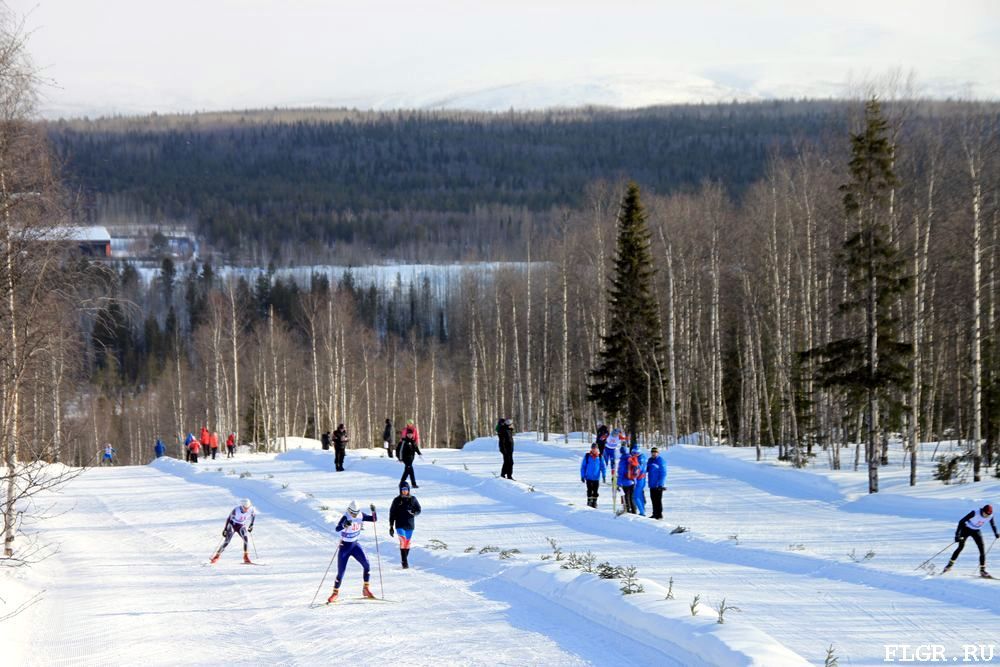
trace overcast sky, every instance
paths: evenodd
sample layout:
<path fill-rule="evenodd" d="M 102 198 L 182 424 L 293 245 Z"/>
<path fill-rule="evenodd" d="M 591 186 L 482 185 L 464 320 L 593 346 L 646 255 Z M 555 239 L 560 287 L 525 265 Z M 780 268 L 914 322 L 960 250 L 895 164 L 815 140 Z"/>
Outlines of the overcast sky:
<path fill-rule="evenodd" d="M 9 8 L 26 19 L 32 58 L 54 84 L 44 91 L 45 116 L 209 110 L 308 105 L 373 107 L 460 106 L 483 108 L 531 107 L 586 102 L 626 105 L 706 99 L 844 95 L 847 81 L 897 68 L 914 72 L 924 94 L 1000 98 L 1000 0 L 671 1 L 611 0 L 408 0 L 6 0 Z"/>

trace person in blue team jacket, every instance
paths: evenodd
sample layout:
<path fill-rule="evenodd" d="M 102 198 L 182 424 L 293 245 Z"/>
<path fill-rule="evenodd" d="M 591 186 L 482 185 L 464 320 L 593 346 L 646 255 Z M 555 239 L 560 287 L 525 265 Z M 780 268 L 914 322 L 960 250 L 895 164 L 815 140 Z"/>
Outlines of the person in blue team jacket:
<path fill-rule="evenodd" d="M 166 449 L 164 444 L 161 439 L 157 438 L 154 448 L 155 457 L 159 458 L 165 455 Z"/>
<path fill-rule="evenodd" d="M 659 454 L 657 446 L 651 449 L 651 454 L 646 466 L 647 482 L 649 487 L 652 504 L 652 519 L 662 519 L 662 498 L 667 472 L 667 467 L 664 459 Z"/>
<path fill-rule="evenodd" d="M 601 455 L 599 446 L 596 442 L 591 445 L 590 451 L 584 455 L 581 465 L 580 472 L 581 481 L 586 483 L 587 491 L 587 503 L 589 507 L 596 508 L 599 491 L 600 482 L 606 481 L 606 467 L 603 456 Z"/>
<path fill-rule="evenodd" d="M 633 495 L 637 513 L 643 516 L 645 515 L 645 489 L 647 484 L 646 475 L 646 456 L 642 453 L 637 444 L 632 444 L 630 451 L 630 457 L 635 455 L 638 466 L 638 475 L 635 480 L 635 485 Z"/>

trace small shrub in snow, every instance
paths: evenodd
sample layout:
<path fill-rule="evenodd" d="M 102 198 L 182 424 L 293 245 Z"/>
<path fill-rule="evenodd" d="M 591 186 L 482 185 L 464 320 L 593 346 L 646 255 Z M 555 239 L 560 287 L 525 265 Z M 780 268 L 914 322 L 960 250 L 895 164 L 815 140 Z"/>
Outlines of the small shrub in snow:
<path fill-rule="evenodd" d="M 284 490 L 289 488 L 289 483 L 286 482 L 281 485 L 281 488 Z"/>
<path fill-rule="evenodd" d="M 668 582 L 668 589 L 665 598 L 667 600 L 674 599 L 673 588 L 674 581 L 671 576 Z"/>
<path fill-rule="evenodd" d="M 689 531 L 689 528 L 678 525 L 671 532 L 671 534 L 677 534 L 687 532 Z"/>
<path fill-rule="evenodd" d="M 239 474 L 240 479 L 242 479 L 252 477 L 252 473 L 248 471 L 244 471 Z"/>
<path fill-rule="evenodd" d="M 447 550 L 448 547 L 447 544 L 437 539 L 430 539 L 426 547 L 432 550 Z"/>
<path fill-rule="evenodd" d="M 274 477 L 274 475 L 269 473 L 266 475 L 266 479 L 273 479 Z"/>
<path fill-rule="evenodd" d="M 698 613 L 698 606 L 700 602 L 700 595 L 695 595 L 690 605 L 690 609 L 692 616 L 696 616 Z"/>
<path fill-rule="evenodd" d="M 627 595 L 631 594 L 640 593 L 644 591 L 642 584 L 638 582 L 637 569 L 633 566 L 628 566 L 624 571 L 622 576 L 620 589 L 623 595 Z"/>
<path fill-rule="evenodd" d="M 828 647 L 824 663 L 824 667 L 839 667 L 838 659 L 835 654 L 835 650 L 833 644 Z"/>
<path fill-rule="evenodd" d="M 473 546 L 468 546 L 464 551 L 464 553 L 470 553 L 475 551 L 477 547 Z"/>
<path fill-rule="evenodd" d="M 542 559 L 544 560 L 553 559 L 557 561 L 561 561 L 564 557 L 561 549 L 558 545 L 554 538 L 548 537 L 546 538 L 550 545 L 553 551 L 552 555 L 543 556 Z"/>
<path fill-rule="evenodd" d="M 500 547 L 492 545 L 487 545 L 479 550 L 479 554 L 490 553 L 496 553 L 501 551 Z"/>
<path fill-rule="evenodd" d="M 805 551 L 805 546 L 801 542 L 796 544 L 788 544 L 788 551 Z"/>
<path fill-rule="evenodd" d="M 856 550 L 852 549 L 847 555 L 853 562 L 858 563 L 870 560 L 875 557 L 876 553 L 874 550 L 870 549 L 862 556 L 860 557 L 856 554 Z"/>
<path fill-rule="evenodd" d="M 934 479 L 941 481 L 946 485 L 956 478 L 960 463 L 962 459 L 962 455 L 955 455 L 950 457 L 942 456 L 939 460 L 933 474 Z"/>
<path fill-rule="evenodd" d="M 469 468 L 467 464 L 463 463 L 464 470 L 467 471 L 469 470 Z"/>
<path fill-rule="evenodd" d="M 219 472 L 223 472 L 223 468 L 220 467 L 215 471 Z"/>
<path fill-rule="evenodd" d="M 512 549 L 502 550 L 499 554 L 499 558 L 504 560 L 513 558 L 514 555 L 521 553 L 516 547 Z"/>
<path fill-rule="evenodd" d="M 733 534 L 728 536 L 728 539 L 733 541 L 736 545 L 739 545 L 739 538 L 738 534 Z"/>
<path fill-rule="evenodd" d="M 310 493 L 311 492 L 306 492 L 305 495 L 309 498 L 313 498 L 315 497 L 314 494 Z"/>
<path fill-rule="evenodd" d="M 742 611 L 737 607 L 732 605 L 728 605 L 724 597 L 717 608 L 718 615 L 717 624 L 724 624 L 724 616 L 726 611 L 731 611 L 738 612 Z"/>
<path fill-rule="evenodd" d="M 320 511 L 329 511 L 330 509 L 330 507 L 326 505 L 320 505 L 319 507 Z"/>
<path fill-rule="evenodd" d="M 620 579 L 624 574 L 624 570 L 620 567 L 611 565 L 607 562 L 603 562 L 596 567 L 595 571 L 598 576 L 603 579 Z"/>
<path fill-rule="evenodd" d="M 535 489 L 533 485 L 529 485 L 528 487 L 528 491 L 534 493 L 535 491 Z"/>

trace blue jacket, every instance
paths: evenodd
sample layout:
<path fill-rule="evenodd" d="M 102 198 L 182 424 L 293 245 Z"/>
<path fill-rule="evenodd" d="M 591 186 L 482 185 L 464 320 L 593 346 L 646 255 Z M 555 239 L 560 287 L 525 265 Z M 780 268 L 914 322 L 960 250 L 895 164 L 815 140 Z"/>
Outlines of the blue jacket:
<path fill-rule="evenodd" d="M 154 449 L 156 457 L 159 458 L 165 454 L 166 449 L 163 443 L 160 439 L 157 439 Z"/>
<path fill-rule="evenodd" d="M 646 470 L 647 458 L 638 448 L 633 446 L 630 452 L 630 456 L 633 454 L 637 455 L 640 474 L 640 479 L 636 480 L 637 484 L 645 487 L 647 483 L 646 474 Z"/>
<path fill-rule="evenodd" d="M 646 466 L 646 470 L 648 477 L 648 484 L 650 488 L 662 488 L 665 484 L 667 472 L 667 467 L 664 458 L 659 454 L 649 459 Z"/>
<path fill-rule="evenodd" d="M 580 473 L 581 479 L 593 481 L 606 478 L 606 466 L 603 458 L 599 455 L 595 457 L 588 452 L 584 456 L 581 464 Z"/>
<path fill-rule="evenodd" d="M 624 447 L 622 447 L 619 452 L 621 455 L 618 465 L 617 473 L 618 485 L 622 487 L 630 487 L 635 485 L 635 480 L 629 479 L 627 477 L 627 471 L 630 457 Z"/>

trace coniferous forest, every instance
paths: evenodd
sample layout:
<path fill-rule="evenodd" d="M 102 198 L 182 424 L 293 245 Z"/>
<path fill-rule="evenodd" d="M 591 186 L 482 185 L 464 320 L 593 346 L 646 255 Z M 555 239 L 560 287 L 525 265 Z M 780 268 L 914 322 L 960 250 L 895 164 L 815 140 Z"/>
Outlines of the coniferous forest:
<path fill-rule="evenodd" d="M 65 219 L 84 224 L 123 219 L 153 225 L 189 220 L 209 249 L 195 262 L 176 264 L 166 256 L 148 284 L 131 265 L 64 259 L 65 275 L 76 295 L 39 341 L 22 371 L 20 433 L 33 454 L 83 464 L 108 440 L 131 462 L 147 461 L 158 436 L 178 455 L 182 435 L 203 425 L 261 447 L 280 447 L 281 434 L 316 436 L 343 421 L 355 446 L 380 446 L 383 419 L 416 420 L 428 444 L 452 447 L 489 431 L 498 416 L 511 416 L 517 430 L 566 432 L 593 429 L 598 419 L 625 425 L 625 408 L 594 397 L 595 370 L 609 378 L 609 340 L 627 349 L 632 319 L 617 317 L 609 293 L 629 294 L 628 275 L 644 275 L 653 308 L 640 319 L 658 328 L 659 341 L 629 363 L 628 425 L 659 441 L 685 438 L 769 448 L 796 464 L 866 469 L 876 491 L 878 465 L 910 465 L 886 458 L 887 440 L 965 439 L 968 454 L 941 469 L 981 478 L 1000 466 L 1000 356 L 996 337 L 1000 291 L 1000 106 L 975 103 L 876 98 L 855 102 L 796 102 L 503 114 L 311 112 L 281 111 L 56 122 L 41 127 L 57 160 Z M 332 259 L 358 264 L 376 260 L 520 260 L 488 272 L 468 272 L 442 294 L 420 284 L 383 289 L 318 276 L 302 285 L 268 272 L 255 279 L 223 279 L 222 265 Z M 643 230 L 630 217 L 631 243 L 645 243 L 643 268 L 619 256 L 622 205 L 641 206 Z"/>

